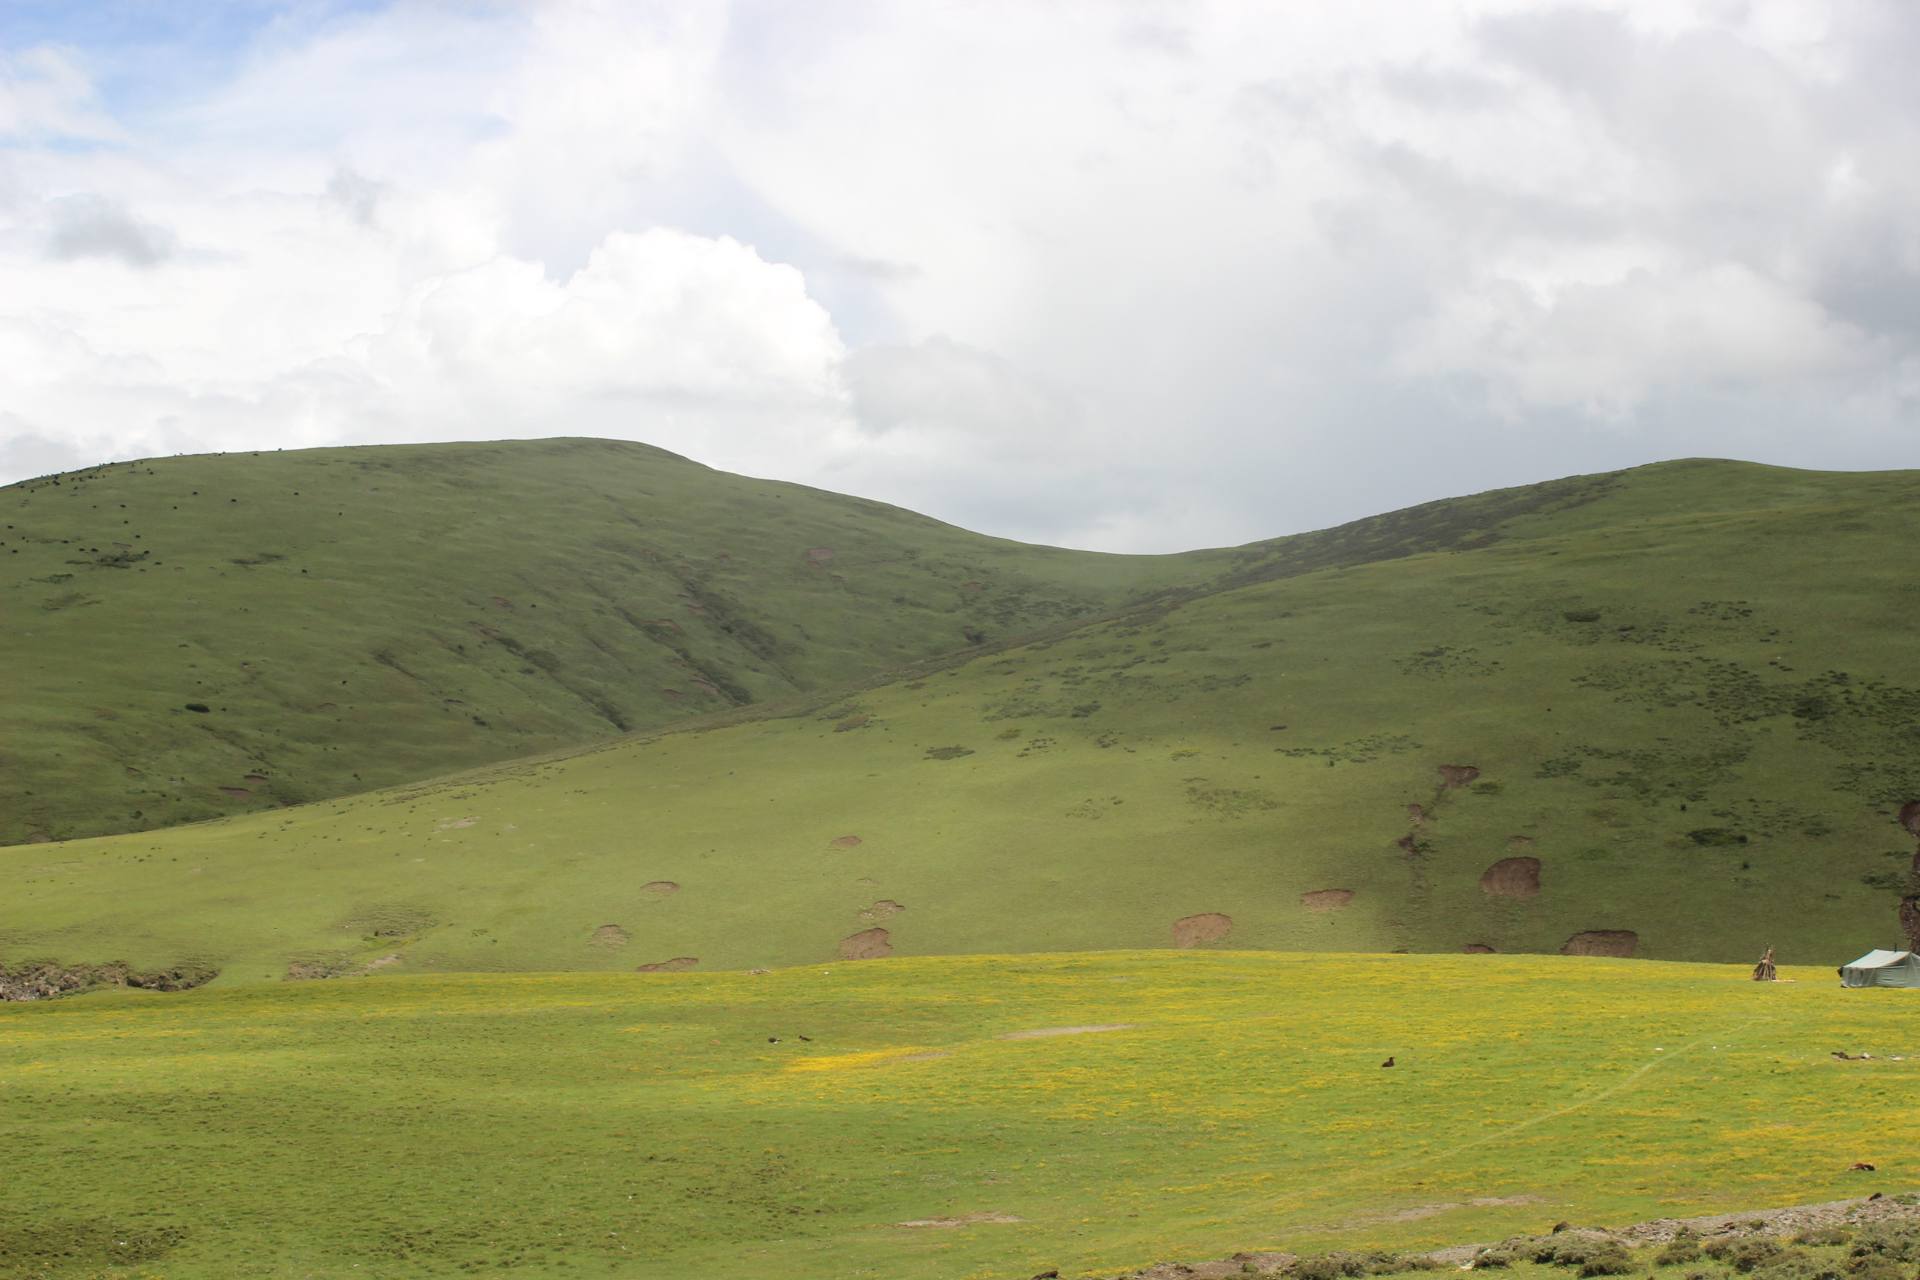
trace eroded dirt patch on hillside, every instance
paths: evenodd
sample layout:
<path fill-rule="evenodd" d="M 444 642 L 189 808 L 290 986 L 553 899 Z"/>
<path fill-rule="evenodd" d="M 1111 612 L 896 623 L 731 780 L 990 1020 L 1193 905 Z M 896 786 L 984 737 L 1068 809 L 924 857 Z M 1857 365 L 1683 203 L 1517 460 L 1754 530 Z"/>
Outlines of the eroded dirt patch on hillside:
<path fill-rule="evenodd" d="M 1920 799 L 1906 803 L 1899 811 L 1898 818 L 1900 823 L 1911 835 L 1920 836 Z"/>
<path fill-rule="evenodd" d="M 1532 856 L 1514 856 L 1496 861 L 1487 868 L 1480 879 L 1480 890 L 1491 896 L 1523 899 L 1538 896 L 1541 888 L 1541 860 Z"/>
<path fill-rule="evenodd" d="M 681 887 L 677 882 L 661 880 L 649 882 L 641 886 L 641 892 L 662 897 L 677 893 Z"/>
<path fill-rule="evenodd" d="M 0 1002 L 25 1002 L 50 999 L 106 987 L 127 987 L 165 992 L 183 991 L 202 985 L 217 976 L 218 970 L 206 965 L 184 964 L 157 971 L 136 971 L 124 962 L 96 964 L 67 965 L 47 961 L 26 963 L 14 967 L 0 966 Z"/>
<path fill-rule="evenodd" d="M 1352 890 L 1340 888 L 1304 892 L 1299 897 L 1300 905 L 1311 911 L 1325 913 L 1339 910 L 1349 905 L 1356 893 Z"/>
<path fill-rule="evenodd" d="M 681 972 L 695 968 L 700 962 L 698 957 L 690 956 L 677 956 L 666 960 L 648 963 L 637 966 L 635 972 Z"/>
<path fill-rule="evenodd" d="M 1480 777 L 1481 771 L 1476 765 L 1444 764 L 1437 767 L 1443 788 L 1454 789 L 1466 786 Z"/>
<path fill-rule="evenodd" d="M 905 910 L 904 904 L 888 899 L 881 899 L 857 913 L 860 919 L 870 923 L 889 918 Z"/>
<path fill-rule="evenodd" d="M 626 946 L 631 936 L 628 930 L 618 924 L 611 923 L 601 925 L 594 930 L 591 937 L 592 944 L 600 948 L 615 949 Z"/>
<path fill-rule="evenodd" d="M 1175 921 L 1172 926 L 1172 935 L 1175 946 L 1184 949 L 1223 939 L 1230 933 L 1233 923 L 1231 917 L 1222 913 L 1209 912 L 1188 916 Z"/>
<path fill-rule="evenodd" d="M 861 931 L 842 939 L 838 945 L 838 952 L 842 959 L 861 960 L 883 958 L 893 953 L 889 930 L 875 927 Z"/>
<path fill-rule="evenodd" d="M 835 848 L 852 848 L 860 846 L 863 842 L 862 838 L 858 835 L 848 834 L 833 838 L 829 843 Z"/>
<path fill-rule="evenodd" d="M 1628 958 L 1633 956 L 1637 948 L 1637 933 L 1629 930 L 1592 930 L 1573 934 L 1561 948 L 1561 953 L 1566 955 Z"/>

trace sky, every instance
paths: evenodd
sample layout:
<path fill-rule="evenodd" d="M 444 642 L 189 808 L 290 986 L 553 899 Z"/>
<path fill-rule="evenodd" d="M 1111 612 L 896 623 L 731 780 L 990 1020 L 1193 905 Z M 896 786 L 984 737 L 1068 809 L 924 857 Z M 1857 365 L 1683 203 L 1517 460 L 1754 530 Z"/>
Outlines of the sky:
<path fill-rule="evenodd" d="M 720 468 L 870 496 L 1002 537 L 1147 553 L 1245 542 L 1492 487 L 1702 454 L 1832 470 L 1920 466 L 1920 7 L 1907 0 L 1662 0 L 1612 4 L 1489 0 L 968 0 L 688 0 L 684 3 L 0 0 L 0 483 L 107 460 L 181 453 L 387 442 L 587 435 L 643 440 Z"/>

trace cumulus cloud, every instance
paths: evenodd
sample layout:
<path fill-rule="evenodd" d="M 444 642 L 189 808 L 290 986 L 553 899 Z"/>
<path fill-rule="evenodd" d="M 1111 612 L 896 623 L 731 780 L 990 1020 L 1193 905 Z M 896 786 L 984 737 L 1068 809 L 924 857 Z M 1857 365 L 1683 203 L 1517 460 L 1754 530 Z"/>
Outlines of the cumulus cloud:
<path fill-rule="evenodd" d="M 1142 551 L 1247 540 L 1477 488 L 1703 451 L 1805 465 L 1920 465 L 1920 182 L 1909 159 L 1920 144 L 1920 19 L 1903 3 L 1473 0 L 1459 6 L 1104 3 L 808 7 L 562 1 L 529 8 L 398 4 L 270 21 L 190 94 L 98 94 L 84 41 L 0 55 L 0 480 L 55 458 L 324 442 L 593 433 L 649 439 L 715 465 L 853 490 L 1002 534 Z"/>

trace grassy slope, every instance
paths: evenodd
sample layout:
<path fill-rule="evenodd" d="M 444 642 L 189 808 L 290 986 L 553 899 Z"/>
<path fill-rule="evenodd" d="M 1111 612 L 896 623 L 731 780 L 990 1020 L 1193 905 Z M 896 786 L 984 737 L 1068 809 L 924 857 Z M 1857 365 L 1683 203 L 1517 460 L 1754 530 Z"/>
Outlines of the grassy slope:
<path fill-rule="evenodd" d="M 1573 1222 L 1619 1224 L 1670 1213 L 1738 1210 L 1913 1187 L 1911 1084 L 1920 1083 L 1919 992 L 1840 992 L 1828 970 L 1786 970 L 1793 983 L 1753 985 L 1741 969 L 1553 958 L 1158 954 L 833 963 L 765 974 L 418 977 L 153 995 L 124 993 L 0 1009 L 0 1273 L 60 1276 L 432 1276 L 461 1274 L 926 1278 L 1106 1274 L 1159 1259 L 1221 1257 L 1239 1248 L 1449 1245 Z M 1085 1024 L 1132 1024 L 1122 1031 L 1008 1041 L 1006 1033 Z M 893 1224 L 975 1213 L 1019 1219 L 939 1229 Z M 1832 1049 L 1872 1053 L 1873 1062 L 1835 1062 Z"/>
<path fill-rule="evenodd" d="M 14 485 L 0 494 L 0 671 L 8 672 L 6 744 L 0 746 L 0 843 L 147 828 L 383 786 L 858 678 L 903 663 L 1104 609 L 1133 592 L 1192 580 L 1227 566 L 1227 556 L 1118 558 L 986 539 L 879 503 L 720 473 L 640 444 L 561 440 L 479 445 L 404 446 L 151 460 Z"/>
<path fill-rule="evenodd" d="M 0 906 L 0 960 L 211 962 L 233 983 L 277 979 L 293 960 L 341 971 L 390 956 L 411 970 L 613 969 L 689 956 L 711 969 L 831 958 L 843 937 L 881 926 L 899 954 L 1169 946 L 1173 920 L 1212 911 L 1232 917 L 1227 946 L 1313 950 L 1556 950 L 1579 930 L 1635 930 L 1641 956 L 1748 961 L 1770 943 L 1789 961 L 1835 963 L 1897 937 L 1893 912 L 1914 849 L 1893 811 L 1920 792 L 1920 691 L 1908 629 L 1917 609 L 1907 552 L 1920 540 L 1912 475 L 1812 475 L 1730 464 L 1683 464 L 1628 473 L 1588 505 L 1517 517 L 1491 545 L 1270 581 L 1161 608 L 889 686 L 806 715 L 621 744 L 575 757 L 497 767 L 484 775 L 176 830 L 0 852 L 11 894 Z M 1484 893 L 1481 872 L 1509 855 L 1541 859 L 1542 892 L 1528 899 Z M 1311 911 L 1302 893 L 1351 889 L 1344 909 Z M 1471 786 L 1442 787 L 1443 764 L 1480 768 Z M 594 941 L 603 924 L 630 936 L 622 947 Z"/>

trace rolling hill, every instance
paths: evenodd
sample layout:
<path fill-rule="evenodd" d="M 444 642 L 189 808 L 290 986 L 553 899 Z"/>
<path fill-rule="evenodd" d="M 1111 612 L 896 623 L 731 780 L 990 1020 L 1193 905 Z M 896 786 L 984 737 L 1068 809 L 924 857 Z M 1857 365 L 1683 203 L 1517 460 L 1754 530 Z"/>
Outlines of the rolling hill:
<path fill-rule="evenodd" d="M 1127 604 L 1078 596 L 1105 615 L 1030 642 L 952 658 L 836 696 L 440 780 L 189 827 L 1 850 L 0 957 L 219 971 L 224 984 L 368 972 L 756 967 L 860 956 L 1184 946 L 1309 950 L 1554 951 L 1747 961 L 1772 944 L 1787 962 L 1832 963 L 1893 937 L 1915 850 L 1900 813 L 1920 792 L 1920 679 L 1909 634 L 1920 591 L 1907 565 L 1920 538 L 1920 485 L 1911 473 L 1811 474 L 1735 463 L 1684 462 L 1464 500 L 1199 560 L 1198 577 Z"/>
<path fill-rule="evenodd" d="M 1096 613 L 1140 591 L 1200 578 L 1226 558 L 1118 557 L 1034 547 L 978 536 L 883 504 L 721 473 L 645 445 L 592 439 L 199 456 L 106 466 L 0 489 L 0 668 L 10 672 L 8 741 L 0 750 L 0 843 L 150 828 L 360 791 L 832 686 L 926 657 Z"/>

